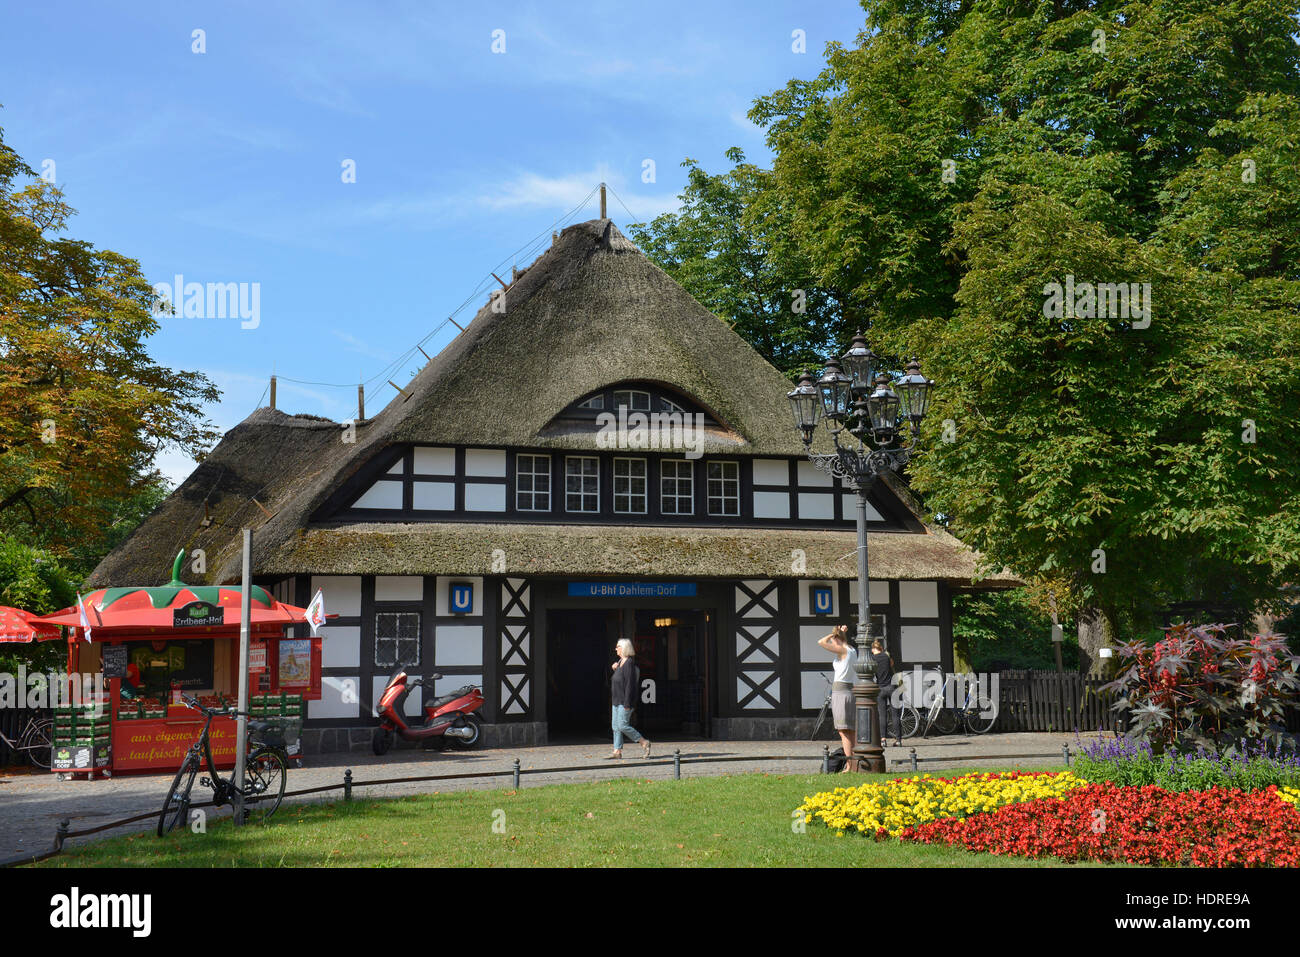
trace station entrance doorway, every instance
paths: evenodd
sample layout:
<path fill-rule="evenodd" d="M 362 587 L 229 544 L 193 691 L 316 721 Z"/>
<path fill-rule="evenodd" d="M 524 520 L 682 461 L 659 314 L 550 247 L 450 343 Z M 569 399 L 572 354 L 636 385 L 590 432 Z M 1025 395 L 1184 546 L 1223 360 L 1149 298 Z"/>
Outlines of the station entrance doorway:
<path fill-rule="evenodd" d="M 627 606 L 614 608 L 547 609 L 546 613 L 548 738 L 553 739 L 610 735 L 610 684 L 617 640 L 625 636 L 633 641 L 642 688 L 632 725 L 649 735 L 708 736 L 710 711 L 709 652 L 715 615 L 708 609 L 651 609 Z"/>

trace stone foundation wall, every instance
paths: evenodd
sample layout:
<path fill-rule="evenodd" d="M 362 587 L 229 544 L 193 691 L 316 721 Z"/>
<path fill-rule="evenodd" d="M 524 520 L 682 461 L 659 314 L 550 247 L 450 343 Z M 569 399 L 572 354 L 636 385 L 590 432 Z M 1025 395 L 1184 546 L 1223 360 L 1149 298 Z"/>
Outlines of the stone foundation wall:
<path fill-rule="evenodd" d="M 337 728 L 304 728 L 301 733 L 302 753 L 309 754 L 360 752 L 372 753 L 371 743 L 375 725 L 357 727 Z M 546 723 L 515 722 L 483 725 L 483 740 L 480 746 L 489 748 L 511 746 L 528 747 L 548 744 Z M 393 750 L 421 748 L 421 742 L 409 742 L 396 737 L 393 744 Z"/>
<path fill-rule="evenodd" d="M 810 740 L 816 717 L 748 717 L 716 718 L 712 720 L 712 738 L 723 740 Z M 833 738 L 833 731 L 828 737 L 824 728 L 822 738 Z"/>

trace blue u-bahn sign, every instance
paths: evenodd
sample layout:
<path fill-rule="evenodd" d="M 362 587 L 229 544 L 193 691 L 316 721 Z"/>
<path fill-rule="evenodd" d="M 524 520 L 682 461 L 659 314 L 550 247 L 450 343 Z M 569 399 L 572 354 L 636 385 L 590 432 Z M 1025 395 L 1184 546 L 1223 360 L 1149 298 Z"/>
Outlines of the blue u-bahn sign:
<path fill-rule="evenodd" d="M 833 613 L 833 592 L 831 587 L 818 586 L 810 588 L 812 609 L 815 615 L 828 615 Z"/>
<path fill-rule="evenodd" d="M 697 583 L 611 582 L 569 582 L 568 587 L 568 597 L 623 598 L 663 598 L 696 597 Z"/>

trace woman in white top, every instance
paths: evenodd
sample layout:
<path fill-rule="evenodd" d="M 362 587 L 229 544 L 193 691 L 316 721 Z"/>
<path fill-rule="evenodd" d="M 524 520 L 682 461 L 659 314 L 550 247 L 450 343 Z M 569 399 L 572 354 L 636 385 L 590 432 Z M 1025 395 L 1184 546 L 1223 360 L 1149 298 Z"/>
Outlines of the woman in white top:
<path fill-rule="evenodd" d="M 835 727 L 841 739 L 845 757 L 851 759 L 855 742 L 855 725 L 856 711 L 853 698 L 853 686 L 856 676 L 854 668 L 857 657 L 857 650 L 849 639 L 848 625 L 838 625 L 831 633 L 819 640 L 818 644 L 837 657 L 833 667 L 831 710 Z M 844 770 L 848 770 L 847 761 Z"/>

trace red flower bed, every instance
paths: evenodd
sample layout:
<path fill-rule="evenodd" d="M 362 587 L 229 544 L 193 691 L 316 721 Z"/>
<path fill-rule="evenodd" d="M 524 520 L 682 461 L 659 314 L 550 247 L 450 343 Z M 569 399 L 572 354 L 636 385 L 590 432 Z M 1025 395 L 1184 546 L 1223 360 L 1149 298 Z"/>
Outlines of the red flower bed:
<path fill-rule="evenodd" d="M 1149 865 L 1166 864 L 1207 867 L 1244 866 L 1300 866 L 1300 810 L 1278 798 L 1275 787 L 1253 792 L 1216 788 L 1204 791 L 1171 792 L 1155 786 L 1126 787 L 1104 782 L 1070 791 L 1061 797 L 1010 805 L 962 819 L 942 819 L 903 830 L 901 840 L 966 847 L 970 850 L 1030 857 L 1055 856 L 1067 861 L 1085 860 Z"/>

